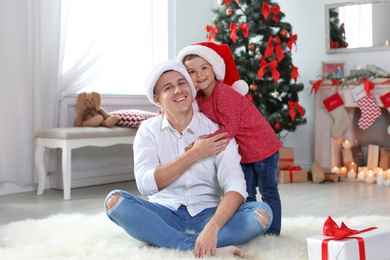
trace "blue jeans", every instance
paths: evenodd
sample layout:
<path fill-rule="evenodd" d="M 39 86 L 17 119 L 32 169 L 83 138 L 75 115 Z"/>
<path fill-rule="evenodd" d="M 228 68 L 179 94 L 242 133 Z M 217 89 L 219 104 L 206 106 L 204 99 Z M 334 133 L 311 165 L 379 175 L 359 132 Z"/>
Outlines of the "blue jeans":
<path fill-rule="evenodd" d="M 247 202 L 256 201 L 256 187 L 258 187 L 261 195 L 261 200 L 267 203 L 271 208 L 273 212 L 273 222 L 271 226 L 267 232 L 267 234 L 279 235 L 281 230 L 281 217 L 282 215 L 281 202 L 278 189 L 278 171 L 279 151 L 269 157 L 263 160 L 258 162 L 245 164 L 241 164 L 245 177 L 247 185 L 247 189 L 248 195 Z"/>
<path fill-rule="evenodd" d="M 214 214 L 217 207 L 206 209 L 192 218 L 188 213 L 185 206 L 180 206 L 177 211 L 173 211 L 162 205 L 144 200 L 128 192 L 120 190 L 114 190 L 107 195 L 106 202 L 112 194 L 119 193 L 121 197 L 117 204 L 109 211 L 106 210 L 108 217 L 114 222 L 125 230 L 131 236 L 139 240 L 157 247 L 163 247 L 184 250 L 193 250 L 197 237 Z M 272 210 L 265 202 L 246 202 L 240 206 L 233 218 L 219 231 L 217 247 L 242 244 L 266 232 L 270 226 L 271 221 L 264 229 L 259 223 L 255 216 L 255 211 L 259 209 L 266 211 L 272 220 Z"/>

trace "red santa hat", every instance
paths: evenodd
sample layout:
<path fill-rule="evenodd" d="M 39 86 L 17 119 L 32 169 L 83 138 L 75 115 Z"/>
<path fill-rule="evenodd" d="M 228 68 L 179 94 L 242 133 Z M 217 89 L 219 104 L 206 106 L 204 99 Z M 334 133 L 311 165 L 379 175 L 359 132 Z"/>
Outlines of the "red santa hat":
<path fill-rule="evenodd" d="M 248 85 L 245 81 L 240 79 L 238 71 L 231 51 L 229 45 L 225 44 L 217 44 L 213 42 L 200 42 L 188 46 L 184 48 L 178 53 L 177 58 L 178 61 L 183 63 L 183 58 L 188 55 L 193 54 L 197 55 L 201 57 L 211 64 L 217 79 L 218 80 L 222 81 L 226 84 L 231 86 L 238 92 L 242 95 L 246 95 L 248 91 Z"/>

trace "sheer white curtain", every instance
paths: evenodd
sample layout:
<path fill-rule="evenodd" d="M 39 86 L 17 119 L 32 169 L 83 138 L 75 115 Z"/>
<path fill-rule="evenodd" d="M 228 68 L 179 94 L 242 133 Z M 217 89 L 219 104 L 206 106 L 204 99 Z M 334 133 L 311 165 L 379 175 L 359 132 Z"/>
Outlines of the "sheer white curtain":
<path fill-rule="evenodd" d="M 0 43 L 0 112 L 1 116 L 0 125 L 0 194 L 5 193 L 10 189 L 16 193 L 18 189 L 33 184 L 34 168 L 33 160 L 34 148 L 34 132 L 39 129 L 56 126 L 57 117 L 59 78 L 59 66 L 60 58 L 59 54 L 60 22 L 60 1 L 46 0 L 0 0 L 0 34 L 2 39 Z"/>

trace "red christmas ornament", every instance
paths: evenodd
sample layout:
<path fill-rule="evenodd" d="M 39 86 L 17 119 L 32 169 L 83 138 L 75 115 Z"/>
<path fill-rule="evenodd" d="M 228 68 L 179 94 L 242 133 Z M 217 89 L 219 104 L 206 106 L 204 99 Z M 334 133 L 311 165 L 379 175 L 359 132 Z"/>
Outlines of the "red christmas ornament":
<path fill-rule="evenodd" d="M 347 42 L 343 42 L 343 44 L 342 44 L 344 48 L 347 48 L 348 47 L 348 43 Z"/>
<path fill-rule="evenodd" d="M 251 102 L 253 102 L 253 96 L 250 94 L 245 95 L 245 97 Z"/>
<path fill-rule="evenodd" d="M 280 36 L 284 38 L 287 38 L 288 35 L 288 31 L 286 29 L 282 29 L 279 33 Z"/>
<path fill-rule="evenodd" d="M 232 16 L 234 13 L 234 9 L 230 7 L 226 10 L 226 14 L 229 16 Z"/>
<path fill-rule="evenodd" d="M 275 129 L 279 130 L 281 127 L 280 123 L 278 121 L 274 126 Z"/>
<path fill-rule="evenodd" d="M 253 82 L 250 86 L 250 90 L 255 92 L 256 90 L 257 92 L 258 86 L 258 85 L 254 83 Z"/>

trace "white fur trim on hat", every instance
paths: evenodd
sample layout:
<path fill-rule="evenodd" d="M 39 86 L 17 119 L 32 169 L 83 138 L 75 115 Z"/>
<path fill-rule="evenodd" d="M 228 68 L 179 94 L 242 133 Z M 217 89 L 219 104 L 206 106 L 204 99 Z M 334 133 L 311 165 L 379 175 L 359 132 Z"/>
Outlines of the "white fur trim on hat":
<path fill-rule="evenodd" d="M 193 99 L 195 99 L 196 94 L 196 90 L 191 78 L 188 73 L 184 65 L 181 63 L 177 61 L 168 60 L 160 63 L 154 66 L 147 76 L 144 82 L 144 88 L 147 96 L 150 102 L 158 106 L 160 106 L 154 102 L 154 89 L 157 82 L 161 75 L 165 72 L 171 70 L 176 71 L 182 74 L 189 84 L 191 88 Z"/>
<path fill-rule="evenodd" d="M 216 52 L 212 49 L 208 47 L 198 44 L 193 44 L 195 45 L 190 45 L 184 48 L 178 53 L 177 57 L 177 61 L 183 63 L 183 58 L 188 55 L 191 54 L 195 54 L 201 57 L 211 64 L 212 67 L 214 72 L 217 79 L 222 81 L 225 77 L 225 64 L 223 58 Z"/>
<path fill-rule="evenodd" d="M 236 81 L 232 86 L 232 87 L 235 91 L 239 93 L 243 96 L 245 96 L 248 92 L 249 88 L 247 83 L 243 80 L 239 79 L 241 80 Z"/>

